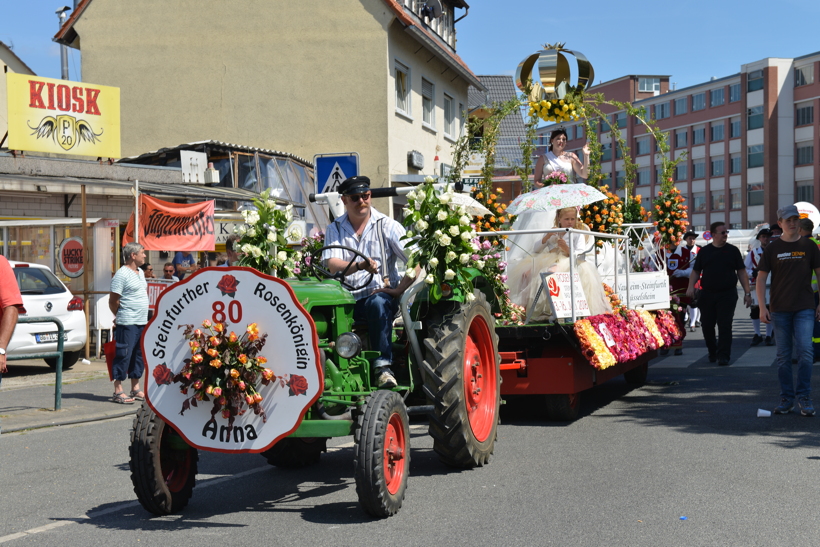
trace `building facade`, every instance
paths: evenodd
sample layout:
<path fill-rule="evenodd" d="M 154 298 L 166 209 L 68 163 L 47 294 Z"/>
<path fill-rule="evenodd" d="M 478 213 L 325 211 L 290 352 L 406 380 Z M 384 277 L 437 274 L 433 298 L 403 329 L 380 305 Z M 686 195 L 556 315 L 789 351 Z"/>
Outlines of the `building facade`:
<path fill-rule="evenodd" d="M 702 231 L 715 221 L 725 221 L 732 229 L 748 229 L 762 222 L 775 223 L 778 207 L 800 201 L 813 202 L 820 193 L 820 158 L 814 153 L 820 145 L 820 121 L 813 115 L 820 107 L 820 84 L 816 76 L 820 67 L 820 51 L 794 59 L 768 58 L 741 66 L 740 72 L 683 89 L 670 89 L 668 76 L 628 76 L 592 87 L 589 93 L 603 93 L 607 98 L 632 102 L 637 107 L 643 106 L 666 135 L 674 158 L 684 156 L 675 173 L 675 184 L 687 200 L 690 222 L 695 230 Z M 639 167 L 633 191 L 641 196 L 646 208 L 659 189 L 660 161 L 654 141 L 644 127 L 624 113 L 609 109 L 608 122 L 619 129 Z M 604 150 L 602 169 L 607 178 L 604 182 L 623 189 L 624 181 L 623 161 L 606 124 L 599 124 L 598 131 Z M 583 128 L 574 123 L 565 126 L 569 134 L 568 149 L 579 153 L 585 141 Z M 551 126 L 540 130 L 545 142 Z"/>
<path fill-rule="evenodd" d="M 209 0 L 197 3 L 151 0 L 136 3 L 113 0 L 83 0 L 54 39 L 82 51 L 83 80 L 121 88 L 122 151 L 127 156 L 178 144 L 213 139 L 267 149 L 287 150 L 306 159 L 322 153 L 359 152 L 361 173 L 369 176 L 375 186 L 387 186 L 419 175 L 434 174 L 434 158 L 437 154 L 448 164 L 451 145 L 459 135 L 469 85 L 484 88 L 455 51 L 456 10 L 468 8 L 462 0 L 444 0 L 442 16 L 432 19 L 421 14 L 425 3 L 417 0 L 352 0 L 283 2 L 252 0 L 231 4 Z M 380 209 L 390 210 L 389 203 L 379 204 Z"/>

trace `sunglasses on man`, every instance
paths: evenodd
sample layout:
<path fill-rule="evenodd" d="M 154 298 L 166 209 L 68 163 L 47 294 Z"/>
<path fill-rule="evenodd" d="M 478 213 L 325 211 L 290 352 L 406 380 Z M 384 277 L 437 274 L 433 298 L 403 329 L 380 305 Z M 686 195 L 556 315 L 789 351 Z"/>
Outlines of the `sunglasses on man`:
<path fill-rule="evenodd" d="M 372 193 L 366 193 L 362 194 L 358 194 L 347 196 L 355 203 L 356 203 L 361 200 L 366 201 L 370 200 L 371 194 Z"/>

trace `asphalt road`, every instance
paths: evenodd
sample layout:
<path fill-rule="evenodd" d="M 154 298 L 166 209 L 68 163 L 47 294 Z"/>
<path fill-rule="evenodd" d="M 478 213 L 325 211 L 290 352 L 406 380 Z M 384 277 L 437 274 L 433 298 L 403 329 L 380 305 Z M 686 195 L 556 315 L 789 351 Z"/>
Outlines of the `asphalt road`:
<path fill-rule="evenodd" d="M 154 517 L 140 507 L 131 489 L 127 454 L 130 418 L 0 436 L 0 544 L 42 546 L 135 544 L 146 545 L 385 545 L 605 545 L 644 546 L 671 545 L 806 546 L 816 544 L 819 517 L 816 505 L 820 467 L 819 419 L 792 415 L 757 419 L 757 408 L 772 408 L 777 401 L 776 370 L 767 359 L 774 348 L 748 348 L 749 334 L 740 329 L 730 368 L 707 364 L 698 332 L 687 339 L 683 356 L 670 356 L 651 365 L 648 385 L 634 390 L 618 379 L 583 394 L 581 418 L 567 425 L 541 421 L 520 401 L 504 405 L 494 459 L 485 467 L 468 471 L 449 469 L 438 461 L 422 421 L 413 421 L 411 476 L 403 508 L 394 518 L 373 521 L 358 506 L 353 479 L 351 438 L 336 439 L 319 465 L 296 472 L 269 467 L 261 456 L 200 453 L 200 473 L 191 503 L 180 515 Z"/>

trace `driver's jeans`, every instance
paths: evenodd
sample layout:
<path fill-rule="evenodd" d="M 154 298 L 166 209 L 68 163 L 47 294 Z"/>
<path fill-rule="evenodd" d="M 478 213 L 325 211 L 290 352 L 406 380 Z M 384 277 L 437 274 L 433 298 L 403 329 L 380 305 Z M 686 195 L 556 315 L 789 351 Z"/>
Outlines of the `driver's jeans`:
<path fill-rule="evenodd" d="M 398 309 L 399 300 L 392 297 L 388 293 L 381 292 L 372 294 L 356 301 L 354 312 L 354 321 L 367 322 L 371 350 L 379 350 L 380 356 L 374 363 L 374 368 L 390 366 L 392 362 L 392 323 Z"/>

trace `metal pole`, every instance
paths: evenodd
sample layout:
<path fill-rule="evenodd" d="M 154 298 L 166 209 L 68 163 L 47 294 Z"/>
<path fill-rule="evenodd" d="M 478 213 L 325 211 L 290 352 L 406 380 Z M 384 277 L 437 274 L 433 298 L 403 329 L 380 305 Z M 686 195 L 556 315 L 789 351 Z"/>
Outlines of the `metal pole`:
<path fill-rule="evenodd" d="M 88 278 L 89 272 L 89 267 L 88 252 L 91 247 L 89 243 L 87 225 L 87 208 L 86 185 L 81 185 L 81 204 L 82 226 L 83 254 L 83 294 L 86 329 L 86 341 L 90 340 L 89 301 L 89 282 Z M 84 354 L 85 359 L 89 359 L 90 355 L 90 344 L 86 342 Z M 97 344 L 100 344 L 98 339 Z"/>
<path fill-rule="evenodd" d="M 63 44 L 61 46 L 61 78 L 64 80 L 69 80 L 68 57 L 67 45 Z M 63 27 L 67 17 L 66 13 L 72 9 L 68 6 L 64 6 L 55 12 L 58 16 L 59 20 L 59 30 Z"/>
<path fill-rule="evenodd" d="M 139 243 L 138 227 L 139 223 L 139 184 L 138 180 L 135 180 L 135 198 L 134 231 L 134 242 Z"/>

